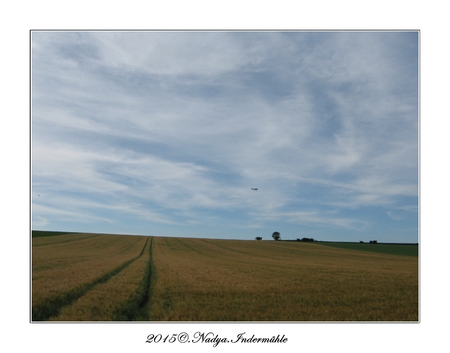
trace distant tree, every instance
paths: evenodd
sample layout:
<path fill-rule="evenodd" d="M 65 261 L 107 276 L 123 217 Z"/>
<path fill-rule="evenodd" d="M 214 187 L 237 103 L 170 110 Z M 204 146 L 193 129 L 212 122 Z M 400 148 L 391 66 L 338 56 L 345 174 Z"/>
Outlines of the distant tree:
<path fill-rule="evenodd" d="M 306 242 L 314 242 L 314 239 L 312 238 L 307 238 L 305 237 L 301 239 L 301 241 Z"/>
<path fill-rule="evenodd" d="M 256 237 L 255 240 L 262 240 L 262 237 Z"/>
<path fill-rule="evenodd" d="M 272 235 L 273 239 L 276 241 L 280 240 L 281 237 L 279 232 L 274 232 Z"/>

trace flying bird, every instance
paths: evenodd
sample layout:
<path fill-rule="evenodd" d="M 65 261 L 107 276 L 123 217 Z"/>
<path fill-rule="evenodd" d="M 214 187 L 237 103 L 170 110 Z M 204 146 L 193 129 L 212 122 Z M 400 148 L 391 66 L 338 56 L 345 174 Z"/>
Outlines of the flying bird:
<path fill-rule="evenodd" d="M 251 188 L 251 190 L 258 190 L 258 188 Z"/>

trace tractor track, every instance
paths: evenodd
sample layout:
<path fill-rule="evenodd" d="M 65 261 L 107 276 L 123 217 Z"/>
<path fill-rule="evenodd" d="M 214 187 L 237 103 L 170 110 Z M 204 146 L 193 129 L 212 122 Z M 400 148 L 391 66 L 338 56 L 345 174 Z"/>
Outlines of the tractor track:
<path fill-rule="evenodd" d="M 150 296 L 153 266 L 152 265 L 152 252 L 153 238 L 151 238 L 150 243 L 150 248 L 149 250 L 150 254 L 149 258 L 144 275 L 139 287 L 136 291 L 134 296 L 126 303 L 123 306 L 115 315 L 114 320 L 117 321 L 149 321 L 149 302 Z"/>
<path fill-rule="evenodd" d="M 53 317 L 58 316 L 62 308 L 70 305 L 100 284 L 106 283 L 106 282 L 126 268 L 132 263 L 144 255 L 144 250 L 150 238 L 148 237 L 139 255 L 136 257 L 123 263 L 111 271 L 106 273 L 103 275 L 88 283 L 83 284 L 56 297 L 50 298 L 43 303 L 32 308 L 32 321 L 46 321 Z M 151 252 L 151 245 L 150 250 Z"/>

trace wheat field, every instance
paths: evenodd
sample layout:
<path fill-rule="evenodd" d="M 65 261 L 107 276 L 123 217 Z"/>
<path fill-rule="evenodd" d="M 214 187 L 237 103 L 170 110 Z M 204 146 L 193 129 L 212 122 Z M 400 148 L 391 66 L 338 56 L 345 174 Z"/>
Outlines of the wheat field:
<path fill-rule="evenodd" d="M 59 315 L 59 309 L 70 304 L 95 288 L 97 291 L 101 284 L 115 277 L 126 268 L 141 258 L 144 252 L 144 248 L 148 242 L 148 237 L 88 234 L 66 234 L 61 236 L 33 238 L 32 243 L 32 316 L 34 320 L 42 320 Z M 106 305 L 104 301 L 97 304 L 102 306 Z M 76 321 L 78 316 L 71 318 Z M 139 266 L 145 269 L 145 264 Z"/>
<path fill-rule="evenodd" d="M 418 321 L 419 313 L 418 257 L 375 253 L 330 247 L 315 243 L 272 241 L 253 241 L 81 234 L 68 234 L 52 237 L 32 238 L 32 305 L 33 321 L 49 320 L 54 321 L 313 321 Z"/>
<path fill-rule="evenodd" d="M 413 257 L 379 254 L 334 248 L 312 243 L 282 242 L 269 241 L 265 242 L 247 241 L 159 238 L 155 238 L 153 253 L 156 280 L 152 290 L 150 313 L 151 320 L 212 321 L 370 321 L 376 320 L 391 321 L 418 321 L 418 258 Z"/>

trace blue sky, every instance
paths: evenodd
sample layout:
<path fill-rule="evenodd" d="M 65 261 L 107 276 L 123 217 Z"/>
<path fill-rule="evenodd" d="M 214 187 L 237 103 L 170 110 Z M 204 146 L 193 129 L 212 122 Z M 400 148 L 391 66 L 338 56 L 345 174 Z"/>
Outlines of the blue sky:
<path fill-rule="evenodd" d="M 302 32 L 263 31 L 259 32 L 160 32 L 156 31 L 138 32 L 36 32 L 32 34 L 32 112 L 31 116 L 32 229 L 238 239 L 270 238 L 273 231 L 279 231 L 283 240 L 310 237 L 318 240 L 408 242 L 418 242 L 418 32 L 387 32 Z"/>

